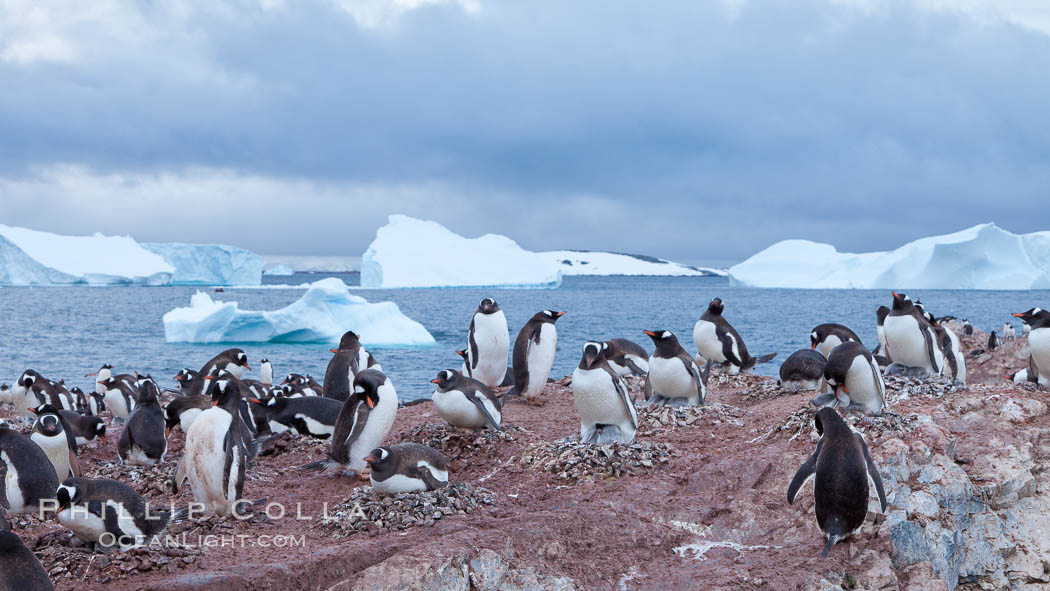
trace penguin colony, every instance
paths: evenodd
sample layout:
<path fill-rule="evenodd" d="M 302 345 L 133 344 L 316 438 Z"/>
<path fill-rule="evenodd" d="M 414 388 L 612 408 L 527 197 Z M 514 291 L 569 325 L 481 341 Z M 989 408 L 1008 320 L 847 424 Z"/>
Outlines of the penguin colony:
<path fill-rule="evenodd" d="M 124 482 L 80 477 L 77 448 L 107 441 L 104 412 L 123 426 L 116 446 L 119 462 L 152 465 L 163 460 L 172 429 L 181 428 L 187 439 L 171 485 L 174 491 L 187 484 L 208 512 L 228 516 L 243 500 L 245 477 L 262 438 L 286 431 L 330 442 L 327 457 L 299 469 L 325 470 L 368 480 L 377 492 L 392 494 L 438 489 L 449 483 L 449 462 L 436 449 L 414 443 L 384 444 L 400 406 L 393 382 L 352 330 L 333 349 L 323 384 L 295 372 L 274 385 L 272 364 L 263 358 L 258 381 L 243 378 L 252 369 L 242 349 L 224 350 L 196 370 L 188 367 L 177 372 L 175 398 L 162 408 L 160 388 L 149 374 L 115 374 L 110 364 L 101 365 L 89 394 L 49 379 L 32 369 L 25 370 L 11 386 L 0 386 L 0 395 L 33 424 L 28 436 L 0 420 L 0 574 L 0 589 L 52 589 L 40 564 L 11 529 L 4 515 L 37 512 L 49 504 L 56 520 L 86 542 L 98 544 L 105 533 L 115 534 L 122 550 L 133 548 L 161 533 L 174 515 L 146 520 L 146 501 Z M 878 415 L 886 409 L 884 374 L 948 377 L 965 384 L 967 371 L 957 336 L 906 294 L 892 292 L 892 304 L 876 310 L 878 345 L 870 351 L 852 330 L 840 324 L 820 324 L 809 333 L 810 347 L 793 352 L 780 368 L 780 386 L 787 391 L 817 390 L 814 426 L 820 437 L 813 454 L 802 464 L 786 490 L 788 503 L 793 504 L 803 485 L 813 480 L 817 523 L 827 539 L 823 555 L 862 526 L 873 491 L 884 512 L 887 499 L 863 437 L 844 422 L 839 411 Z M 752 357 L 741 336 L 724 317 L 725 302 L 715 297 L 693 328 L 694 357 L 670 330 L 644 330 L 654 346 L 653 354 L 626 338 L 586 342 L 570 383 L 580 422 L 580 442 L 596 444 L 631 443 L 638 428 L 638 411 L 623 379 L 631 375 L 644 378 L 644 405 L 704 406 L 712 367 L 734 375 L 775 358 L 776 353 Z M 504 403 L 511 395 L 535 402 L 547 384 L 557 347 L 557 322 L 566 312 L 542 309 L 524 325 L 511 345 L 506 317 L 495 299 L 484 298 L 471 318 L 460 371 L 445 369 L 436 374 L 432 399 L 436 413 L 453 428 L 502 430 Z M 1029 365 L 1007 378 L 1016 383 L 1028 381 L 1050 388 L 1050 311 L 1037 307 L 1018 313 L 1031 351 Z M 1009 322 L 1001 329 L 1005 338 L 1016 338 Z M 962 330 L 971 335 L 973 326 L 964 320 Z"/>

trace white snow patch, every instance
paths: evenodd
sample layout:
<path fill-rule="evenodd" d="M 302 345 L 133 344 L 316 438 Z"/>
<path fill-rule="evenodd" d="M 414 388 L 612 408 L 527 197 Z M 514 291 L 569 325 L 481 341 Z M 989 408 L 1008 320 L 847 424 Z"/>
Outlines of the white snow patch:
<path fill-rule="evenodd" d="M 405 316 L 394 302 L 370 302 L 349 292 L 349 288 L 338 278 L 328 278 L 313 283 L 300 299 L 285 307 L 274 311 L 251 311 L 239 309 L 236 301 L 215 301 L 206 293 L 198 291 L 191 298 L 190 306 L 171 310 L 163 316 L 166 341 L 201 343 L 240 342 L 315 342 L 336 343 L 345 331 L 353 330 L 360 336 L 363 343 L 370 346 L 426 345 L 435 343 L 429 332 L 419 323 Z"/>
<path fill-rule="evenodd" d="M 766 549 L 777 549 L 783 546 L 759 545 L 746 545 L 726 540 L 715 541 L 709 540 L 698 540 L 694 542 L 676 547 L 672 550 L 679 556 L 693 558 L 697 560 L 706 560 L 705 553 L 713 548 L 729 548 L 739 552 Z M 670 525 L 674 528 L 692 533 L 702 538 L 706 537 L 711 531 L 711 527 L 684 521 L 671 520 Z"/>
<path fill-rule="evenodd" d="M 694 267 L 653 257 L 596 251 L 547 251 L 539 253 L 559 265 L 562 275 L 595 275 L 606 276 L 615 275 L 638 276 L 726 276 L 727 270 L 702 267 Z"/>
<path fill-rule="evenodd" d="M 361 271 L 361 256 L 312 256 L 290 255 L 263 255 L 264 267 L 268 268 L 281 265 L 285 266 L 296 272 L 352 273 Z"/>
<path fill-rule="evenodd" d="M 142 243 L 142 247 L 160 256 L 175 268 L 175 273 L 171 283 L 181 285 L 261 285 L 262 265 L 262 257 L 248 250 L 233 246 L 216 244 L 158 243 Z"/>
<path fill-rule="evenodd" d="M 732 283 L 751 287 L 894 289 L 993 289 L 1013 290 L 1050 288 L 1050 231 L 1016 235 L 988 222 L 951 234 L 918 239 L 889 252 L 840 253 L 831 245 L 803 240 L 787 240 L 776 243 L 728 270 Z"/>

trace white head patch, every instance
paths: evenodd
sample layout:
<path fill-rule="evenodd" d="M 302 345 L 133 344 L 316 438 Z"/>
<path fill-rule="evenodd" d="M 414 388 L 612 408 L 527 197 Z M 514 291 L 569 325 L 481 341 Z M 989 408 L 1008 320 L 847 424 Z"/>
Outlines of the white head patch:
<path fill-rule="evenodd" d="M 674 334 L 669 331 L 665 330 L 661 332 L 661 337 L 659 338 L 665 339 L 670 338 Z"/>
<path fill-rule="evenodd" d="M 389 453 L 386 448 L 379 448 L 380 453 L 380 457 L 381 459 L 385 459 L 388 457 Z"/>

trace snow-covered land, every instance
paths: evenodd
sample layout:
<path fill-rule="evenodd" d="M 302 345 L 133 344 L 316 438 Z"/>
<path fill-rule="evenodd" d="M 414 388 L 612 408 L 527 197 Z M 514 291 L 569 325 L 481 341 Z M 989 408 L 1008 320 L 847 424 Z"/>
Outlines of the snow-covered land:
<path fill-rule="evenodd" d="M 465 238 L 432 221 L 425 221 L 402 215 L 391 215 L 387 224 L 379 228 L 375 238 L 362 257 L 361 286 L 378 288 L 467 286 L 554 287 L 561 283 L 560 266 L 542 255 L 524 250 L 516 242 L 504 236 L 488 234 L 475 238 Z"/>
<path fill-rule="evenodd" d="M 238 247 L 218 244 L 158 243 L 141 243 L 142 247 L 158 255 L 175 268 L 175 273 L 170 283 L 179 285 L 261 285 L 262 267 L 262 257 L 250 251 Z"/>
<path fill-rule="evenodd" d="M 918 239 L 889 252 L 840 253 L 831 245 L 802 240 L 787 240 L 776 243 L 728 270 L 733 284 L 755 287 L 893 289 L 1050 289 L 1050 231 L 1016 235 L 988 222 L 951 234 Z"/>
<path fill-rule="evenodd" d="M 558 265 L 563 275 L 591 275 L 672 276 L 726 276 L 727 270 L 702 267 L 695 267 L 644 255 L 638 255 L 593 251 L 582 251 L 563 250 L 540 252 Z"/>
<path fill-rule="evenodd" d="M 176 269 L 155 253 L 148 251 L 128 236 L 106 236 L 97 233 L 90 236 L 69 236 L 15 227 L 0 225 L 0 285 L 41 285 L 84 284 L 98 285 L 127 284 L 164 285 L 170 283 Z"/>
<path fill-rule="evenodd" d="M 202 343 L 243 342 L 313 342 L 336 343 L 345 331 L 352 330 L 359 335 L 363 343 L 372 346 L 427 345 L 436 342 L 424 326 L 404 315 L 393 301 L 372 303 L 350 293 L 349 289 L 339 278 L 327 278 L 313 283 L 300 299 L 285 307 L 274 311 L 252 311 L 240 309 L 236 301 L 215 301 L 206 293 L 198 291 L 191 298 L 190 306 L 171 310 L 163 316 L 166 342 Z"/>
<path fill-rule="evenodd" d="M 264 270 L 263 274 L 267 276 L 289 276 L 294 274 L 296 272 L 290 267 L 283 264 L 278 264 Z"/>

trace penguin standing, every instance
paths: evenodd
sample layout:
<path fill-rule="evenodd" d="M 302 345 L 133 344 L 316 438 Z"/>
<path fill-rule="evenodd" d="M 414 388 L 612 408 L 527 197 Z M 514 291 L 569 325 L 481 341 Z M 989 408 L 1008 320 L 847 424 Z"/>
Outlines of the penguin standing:
<path fill-rule="evenodd" d="M 466 363 L 470 370 L 468 375 L 490 388 L 499 387 L 505 378 L 509 348 L 509 332 L 505 315 L 494 299 L 486 297 L 480 303 L 472 318 L 468 332 L 468 343 Z"/>
<path fill-rule="evenodd" d="M 333 356 L 326 369 L 322 396 L 342 402 L 350 396 L 352 383 L 356 375 L 368 367 L 369 354 L 360 343 L 359 336 L 352 331 L 347 331 L 341 338 L 338 348 L 331 349 Z"/>
<path fill-rule="evenodd" d="M 190 427 L 186 437 L 183 457 L 179 461 L 173 481 L 173 491 L 178 492 L 179 487 L 188 479 L 195 499 L 203 504 L 206 512 L 227 516 L 235 509 L 234 504 L 242 498 L 246 466 L 249 456 L 254 456 L 255 450 L 249 430 L 240 417 L 241 393 L 236 381 L 230 378 L 218 377 L 210 388 L 214 405 L 200 414 Z"/>
<path fill-rule="evenodd" d="M 834 392 L 816 397 L 810 402 L 819 407 L 828 406 L 844 408 L 851 411 L 860 411 L 870 415 L 881 414 L 886 405 L 884 381 L 872 354 L 858 342 L 847 342 L 837 347 L 832 352 L 825 367 L 824 378 Z"/>
<path fill-rule="evenodd" d="M 825 357 L 819 350 L 807 349 L 800 349 L 789 356 L 779 368 L 779 384 L 782 389 L 795 393 L 801 390 L 820 390 L 824 381 L 824 372 L 827 361 Z"/>
<path fill-rule="evenodd" d="M 1012 314 L 1020 319 L 1031 329 L 1028 335 L 1028 342 L 1030 353 L 1029 381 L 1035 381 L 1042 386 L 1050 387 L 1050 311 L 1036 307 L 1025 312 Z"/>
<path fill-rule="evenodd" d="M 987 350 L 991 351 L 996 349 L 999 345 L 999 339 L 995 330 L 992 330 L 989 336 L 987 343 Z"/>
<path fill-rule="evenodd" d="M 941 324 L 936 324 L 933 328 L 944 361 L 941 367 L 941 375 L 947 377 L 961 384 L 967 384 L 967 375 L 965 359 L 958 336 L 947 327 Z"/>
<path fill-rule="evenodd" d="M 580 442 L 595 444 L 618 443 L 629 444 L 633 442 L 638 426 L 637 413 L 628 390 L 621 377 L 610 366 L 606 357 L 608 344 L 593 341 L 585 343 L 581 360 L 573 372 L 571 388 L 574 396 L 574 403 L 581 420 Z"/>
<path fill-rule="evenodd" d="M 909 297 L 902 293 L 892 292 L 893 298 L 892 307 L 884 322 L 885 337 L 887 342 L 887 348 L 895 364 L 932 375 L 940 375 L 943 361 L 943 353 L 938 345 L 933 325 L 926 319 L 925 311 L 917 308 Z"/>
<path fill-rule="evenodd" d="M 454 427 L 469 428 L 478 430 L 487 426 L 496 430 L 501 430 L 502 410 L 502 401 L 487 387 L 480 381 L 463 375 L 452 370 L 443 370 L 431 382 L 437 385 L 432 397 L 435 409 L 444 420 Z"/>
<path fill-rule="evenodd" d="M 870 492 L 869 481 L 874 484 L 883 514 L 886 509 L 886 499 L 882 481 L 878 471 L 874 464 L 862 435 L 853 431 L 834 409 L 826 408 L 819 410 L 814 419 L 815 426 L 820 437 L 815 451 L 797 471 L 788 488 L 787 501 L 792 504 L 802 486 L 812 478 L 814 482 L 815 512 L 820 529 L 828 539 L 821 556 L 825 558 L 833 546 L 860 529 L 866 517 Z"/>
<path fill-rule="evenodd" d="M 263 398 L 267 396 L 273 387 L 273 374 L 272 365 L 269 360 L 264 358 L 260 360 L 259 370 L 260 372 L 260 379 L 256 380 L 252 379 L 246 379 L 242 380 L 242 385 L 247 388 L 253 397 L 258 398 Z"/>
<path fill-rule="evenodd" d="M 974 332 L 973 326 L 968 319 L 963 319 L 962 323 L 963 331 L 964 335 L 968 336 L 972 336 Z"/>
<path fill-rule="evenodd" d="M 354 473 L 359 477 L 363 476 L 367 464 L 364 459 L 370 451 L 379 446 L 392 428 L 398 405 L 397 395 L 390 380 L 380 371 L 373 369 L 362 370 L 354 379 L 353 392 L 344 402 L 333 433 L 329 455 L 331 461 L 325 463 L 329 470 L 337 469 Z"/>
<path fill-rule="evenodd" d="M 467 377 L 471 377 L 471 371 L 468 356 L 469 354 L 467 349 L 457 350 L 456 353 L 461 357 L 462 361 L 460 372 L 463 375 Z M 500 387 L 513 386 L 514 384 L 514 379 L 513 368 L 510 366 L 506 366 L 503 381 L 499 384 Z"/>
<path fill-rule="evenodd" d="M 892 363 L 892 356 L 887 343 L 885 333 L 885 321 L 890 312 L 890 308 L 881 304 L 876 310 L 877 328 L 877 336 L 878 344 L 875 350 L 879 355 Z"/>
<path fill-rule="evenodd" d="M 758 364 L 768 362 L 776 356 L 776 352 L 758 357 L 752 357 L 738 332 L 723 317 L 724 304 L 720 298 L 713 298 L 694 327 L 693 339 L 701 358 L 728 366 L 728 371 L 733 374 L 749 370 Z"/>
<path fill-rule="evenodd" d="M 54 588 L 45 569 L 32 551 L 22 542 L 21 538 L 10 530 L 10 525 L 0 510 L 0 591 L 54 591 Z"/>
<path fill-rule="evenodd" d="M 178 383 L 178 390 L 180 394 L 185 395 L 189 394 L 194 382 L 198 377 L 198 372 L 189 368 L 182 368 L 172 379 Z"/>
<path fill-rule="evenodd" d="M 33 417 L 31 410 L 44 402 L 36 393 L 33 388 L 36 382 L 46 380 L 33 369 L 26 369 L 15 382 L 11 390 L 11 401 L 16 410 L 22 416 Z"/>
<path fill-rule="evenodd" d="M 395 494 L 421 491 L 436 490 L 448 485 L 449 461 L 439 452 L 428 446 L 414 443 L 402 443 L 386 447 L 380 447 L 372 450 L 364 460 L 370 467 L 370 481 L 373 489 L 384 494 Z"/>
<path fill-rule="evenodd" d="M 40 508 L 40 501 L 54 498 L 59 481 L 53 465 L 44 450 L 34 442 L 13 429 L 6 423 L 0 421 L 0 460 L 4 465 L 4 495 L 6 496 L 8 512 L 15 514 L 38 512 Z"/>
<path fill-rule="evenodd" d="M 103 394 L 105 406 L 110 412 L 114 420 L 125 422 L 135 407 L 137 392 L 134 385 L 116 377 L 110 377 L 99 382 L 105 389 Z"/>
<path fill-rule="evenodd" d="M 117 446 L 118 455 L 122 462 L 131 465 L 155 465 L 162 461 L 167 449 L 167 440 L 165 434 L 165 416 L 158 399 L 158 389 L 153 379 L 146 379 L 139 390 L 139 403 L 129 418 L 120 436 Z"/>
<path fill-rule="evenodd" d="M 841 324 L 828 323 L 819 325 L 810 332 L 811 349 L 819 351 L 826 359 L 829 356 L 832 350 L 839 345 L 845 342 L 861 342 L 861 339 L 849 328 Z"/>
<path fill-rule="evenodd" d="M 184 393 L 188 395 L 204 395 L 208 387 L 209 376 L 216 376 L 220 370 L 227 370 L 233 377 L 240 379 L 244 372 L 251 370 L 247 357 L 243 350 L 239 348 L 232 348 L 221 352 L 206 362 L 191 380 L 188 389 Z"/>
<path fill-rule="evenodd" d="M 645 349 L 636 343 L 625 338 L 616 338 L 605 341 L 606 348 L 603 354 L 609 366 L 621 377 L 632 375 L 643 376 L 648 373 L 649 356 Z"/>
<path fill-rule="evenodd" d="M 1009 322 L 1005 322 L 1003 326 L 1002 331 L 1003 338 L 1007 340 L 1011 340 L 1016 337 L 1016 333 L 1014 327 Z"/>
<path fill-rule="evenodd" d="M 65 421 L 51 405 L 45 403 L 32 410 L 37 416 L 30 439 L 44 451 L 55 470 L 56 476 L 60 479 L 71 476 L 78 476 L 80 471 L 76 456 L 78 450 L 75 437 Z"/>
<path fill-rule="evenodd" d="M 80 478 L 67 478 L 57 489 L 56 496 L 59 506 L 57 517 L 58 521 L 83 541 L 102 545 L 111 539 L 103 533 L 112 534 L 115 545 L 124 551 L 147 544 L 164 530 L 171 517 L 170 512 L 149 507 L 144 498 L 128 485 L 114 480 Z"/>
<path fill-rule="evenodd" d="M 535 400 L 544 389 L 554 362 L 557 344 L 557 331 L 554 323 L 567 312 L 561 311 L 544 310 L 535 314 L 522 328 L 516 338 L 513 353 L 514 386 L 509 393 L 521 394 L 529 401 Z"/>
<path fill-rule="evenodd" d="M 664 330 L 658 331 L 645 330 L 645 334 L 651 338 L 655 345 L 655 350 L 649 360 L 649 369 L 645 385 L 645 399 L 654 404 L 666 404 L 692 406 L 704 405 L 706 401 L 707 385 L 712 363 L 710 358 L 702 372 L 694 358 L 687 353 L 672 332 Z"/>

